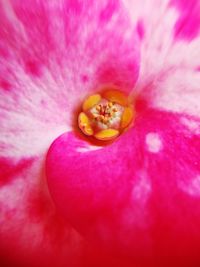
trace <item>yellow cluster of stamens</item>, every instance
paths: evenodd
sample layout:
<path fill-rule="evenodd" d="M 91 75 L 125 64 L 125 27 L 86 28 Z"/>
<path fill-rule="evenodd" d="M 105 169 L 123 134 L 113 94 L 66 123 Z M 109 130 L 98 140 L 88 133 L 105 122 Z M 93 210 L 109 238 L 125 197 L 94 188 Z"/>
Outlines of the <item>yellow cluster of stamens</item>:
<path fill-rule="evenodd" d="M 104 141 L 105 140 L 111 140 L 115 138 L 127 128 L 133 120 L 134 115 L 134 111 L 132 106 L 129 102 L 127 97 L 122 92 L 115 90 L 108 90 L 101 95 L 97 94 L 90 96 L 85 100 L 82 106 L 83 111 L 79 114 L 78 123 L 79 127 L 84 134 L 88 136 L 94 136 L 96 139 Z M 120 123 L 113 126 L 112 122 L 116 117 L 119 119 Z M 99 127 L 99 123 L 105 125 L 103 129 Z M 120 108 L 121 114 L 119 111 Z"/>
<path fill-rule="evenodd" d="M 97 114 L 93 114 L 93 116 L 95 120 L 104 124 L 109 124 L 111 118 L 115 117 L 115 113 L 118 111 L 116 107 L 112 106 L 115 104 L 113 102 L 109 102 L 104 105 L 105 104 L 100 104 L 95 107 L 97 112 L 99 113 Z"/>

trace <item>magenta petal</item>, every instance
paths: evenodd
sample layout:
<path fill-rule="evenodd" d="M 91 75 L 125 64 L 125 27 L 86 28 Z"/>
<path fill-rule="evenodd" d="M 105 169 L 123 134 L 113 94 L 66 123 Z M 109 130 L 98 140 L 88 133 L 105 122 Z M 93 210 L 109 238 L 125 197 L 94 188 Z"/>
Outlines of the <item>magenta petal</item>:
<path fill-rule="evenodd" d="M 200 262 L 199 252 L 200 242 L 199 226 L 200 222 L 200 184 L 200 156 L 199 152 L 200 146 L 199 136 L 191 133 L 185 122 L 195 122 L 190 118 L 151 110 L 147 110 L 136 122 L 136 126 L 111 145 L 103 148 L 91 147 L 85 142 L 80 140 L 72 133 L 61 135 L 52 145 L 47 156 L 47 173 L 49 189 L 60 212 L 75 228 L 94 244 L 102 247 L 116 257 L 121 256 L 129 259 L 132 264 L 139 261 L 141 265 L 146 262 L 159 266 L 163 263 L 168 263 L 172 266 L 189 266 L 182 263 L 195 263 Z"/>
<path fill-rule="evenodd" d="M 183 0 L 172 0 L 171 3 L 173 5 L 177 8 L 179 15 L 179 17 L 175 25 L 175 38 L 190 41 L 197 37 L 200 32 L 200 9 L 199 0 L 189 0 L 191 1 Z"/>

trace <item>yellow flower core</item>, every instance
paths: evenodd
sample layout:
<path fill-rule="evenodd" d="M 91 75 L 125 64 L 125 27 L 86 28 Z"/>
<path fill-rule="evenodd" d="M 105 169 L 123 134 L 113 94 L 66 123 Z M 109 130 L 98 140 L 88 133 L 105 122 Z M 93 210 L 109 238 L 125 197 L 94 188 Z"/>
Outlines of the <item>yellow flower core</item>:
<path fill-rule="evenodd" d="M 97 139 L 103 141 L 113 140 L 122 133 L 125 129 L 129 127 L 135 117 L 134 107 L 129 102 L 128 98 L 125 94 L 120 91 L 116 90 L 108 90 L 100 94 L 95 94 L 90 96 L 86 98 L 82 105 L 82 111 L 78 117 L 78 123 L 79 127 L 84 134 L 88 136 L 92 136 Z"/>

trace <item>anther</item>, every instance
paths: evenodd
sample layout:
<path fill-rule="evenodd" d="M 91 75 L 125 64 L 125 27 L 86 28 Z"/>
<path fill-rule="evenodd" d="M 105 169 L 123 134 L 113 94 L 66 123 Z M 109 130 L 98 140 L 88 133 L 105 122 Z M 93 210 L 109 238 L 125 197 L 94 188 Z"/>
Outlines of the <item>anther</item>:
<path fill-rule="evenodd" d="M 108 103 L 109 108 L 111 108 L 113 105 L 113 103 L 111 102 Z"/>
<path fill-rule="evenodd" d="M 105 130 L 99 131 L 99 132 L 95 134 L 95 136 L 98 140 L 107 141 L 117 137 L 119 135 L 119 131 L 114 129 L 107 129 Z"/>
<path fill-rule="evenodd" d="M 81 112 L 79 115 L 78 121 L 79 125 L 79 127 L 83 132 L 85 134 L 90 136 L 94 134 L 92 133 L 94 133 L 92 128 L 90 124 L 89 118 L 87 116 L 84 112 Z"/>
<path fill-rule="evenodd" d="M 97 111 L 100 111 L 101 110 L 101 106 L 99 105 L 97 105 L 96 108 Z"/>

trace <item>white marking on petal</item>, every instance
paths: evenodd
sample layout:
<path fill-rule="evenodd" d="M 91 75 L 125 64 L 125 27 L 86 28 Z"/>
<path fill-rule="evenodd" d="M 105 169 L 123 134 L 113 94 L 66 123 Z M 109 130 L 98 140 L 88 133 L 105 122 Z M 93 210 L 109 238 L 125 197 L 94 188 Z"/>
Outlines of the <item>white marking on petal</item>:
<path fill-rule="evenodd" d="M 138 179 L 134 185 L 132 193 L 132 197 L 133 201 L 138 200 L 136 201 L 140 201 L 140 203 L 142 203 L 146 202 L 148 198 L 151 191 L 151 184 L 150 179 L 149 179 L 147 174 L 146 171 L 142 171 L 139 173 L 139 177 Z"/>
<path fill-rule="evenodd" d="M 151 97 L 152 106 L 156 108 L 162 109 L 170 111 L 183 113 L 187 114 L 191 116 L 195 116 L 199 117 L 200 111 L 200 107 L 199 103 L 200 93 L 199 87 L 200 81 L 200 77 L 199 73 L 194 71 L 188 65 L 188 69 L 185 65 L 180 66 L 175 66 L 175 68 L 165 72 L 165 74 L 163 73 L 152 87 L 153 89 Z"/>
<path fill-rule="evenodd" d="M 12 182 L 12 184 L 10 181 L 9 185 L 3 186 L 0 190 L 0 200 L 1 206 L 3 210 L 4 212 L 4 209 L 7 210 L 12 210 L 17 207 L 19 203 L 23 196 L 24 188 L 23 190 L 24 184 L 24 183 L 23 179 L 17 179 Z M 0 222 L 4 219 L 2 216 L 4 213 L 3 211 L 2 214 L 0 217 Z M 18 208 L 20 211 L 20 206 Z"/>
<path fill-rule="evenodd" d="M 148 133 L 146 136 L 146 142 L 147 148 L 150 152 L 154 153 L 158 153 L 162 148 L 162 142 L 159 135 L 156 133 Z"/>
<path fill-rule="evenodd" d="M 186 182 L 186 181 L 179 183 L 180 188 L 186 193 L 192 196 L 196 197 L 200 197 L 200 175 L 197 175 L 197 176 L 190 180 Z"/>
<path fill-rule="evenodd" d="M 197 135 L 200 134 L 200 123 L 198 123 L 198 122 L 188 118 L 181 118 L 181 123 L 185 126 L 186 126 L 189 131 L 192 131 L 190 132 Z"/>
<path fill-rule="evenodd" d="M 87 145 L 89 146 L 79 147 L 77 148 L 76 151 L 82 153 L 93 151 L 95 151 L 100 149 L 103 147 L 97 146 Z"/>
<path fill-rule="evenodd" d="M 69 131 L 68 126 L 62 126 L 54 128 L 47 124 L 46 127 L 42 124 L 36 120 L 31 119 L 31 121 L 28 121 L 28 118 L 22 117 L 23 122 L 20 122 L 19 116 L 17 119 L 18 126 L 15 131 L 7 133 L 7 132 L 2 130 L 2 132 L 0 140 L 3 147 L 0 152 L 0 155 L 9 157 L 10 156 L 20 157 L 22 155 L 25 157 L 30 157 L 42 153 L 47 150 L 53 141 L 58 137 L 65 132 Z M 20 127 L 23 123 L 26 124 L 26 130 L 20 130 Z M 13 121 L 13 127 L 15 124 L 14 118 L 15 117 L 13 113 L 13 120 L 10 119 L 10 123 Z M 8 136 L 9 138 L 9 145 L 8 142 Z M 21 129 L 23 129 L 22 125 Z"/>
<path fill-rule="evenodd" d="M 132 228 L 134 224 L 139 225 L 139 227 L 144 227 L 145 229 L 150 222 L 148 211 L 146 208 L 146 204 L 149 198 L 152 191 L 152 188 L 151 181 L 148 176 L 146 170 L 142 170 L 138 172 L 137 179 L 134 183 L 130 198 L 130 205 L 125 209 L 122 218 L 122 220 L 125 224 L 126 229 L 129 225 Z"/>

